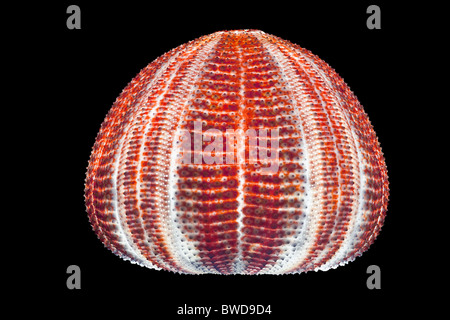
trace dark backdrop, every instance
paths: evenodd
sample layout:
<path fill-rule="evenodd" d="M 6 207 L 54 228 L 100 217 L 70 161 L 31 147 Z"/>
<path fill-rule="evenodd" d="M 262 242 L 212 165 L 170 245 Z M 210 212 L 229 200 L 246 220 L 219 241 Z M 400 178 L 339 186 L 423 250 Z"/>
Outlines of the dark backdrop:
<path fill-rule="evenodd" d="M 271 304 L 271 315 L 247 317 L 256 319 L 277 319 L 323 315 L 343 317 L 353 314 L 359 317 L 378 316 L 407 309 L 413 298 L 423 294 L 418 283 L 425 281 L 417 276 L 417 261 L 425 254 L 414 221 L 422 213 L 420 205 L 414 205 L 412 163 L 405 160 L 414 156 L 414 148 L 405 137 L 410 114 L 414 112 L 411 105 L 405 106 L 404 97 L 415 88 L 405 85 L 405 72 L 409 64 L 407 52 L 412 49 L 409 32 L 402 21 L 406 9 L 394 7 L 386 1 L 359 1 L 329 4 L 320 2 L 254 1 L 246 4 L 242 2 L 176 3 L 140 4 L 127 1 L 93 5 L 85 1 L 69 2 L 63 1 L 55 5 L 42 5 L 44 20 L 37 26 L 34 50 L 45 54 L 42 60 L 30 59 L 40 72 L 42 89 L 37 97 L 44 147 L 35 150 L 46 161 L 40 172 L 48 187 L 36 191 L 44 193 L 34 218 L 40 244 L 37 248 L 39 265 L 45 272 L 38 275 L 43 301 L 39 306 L 50 312 L 60 313 L 53 307 L 62 306 L 63 314 L 72 313 L 82 316 L 94 312 L 98 315 L 112 315 L 122 312 L 147 318 L 199 318 L 176 316 L 178 306 L 210 306 L 217 309 L 223 304 Z M 127 84 L 138 72 L 157 57 L 181 44 L 206 34 L 227 29 L 258 29 L 291 41 L 313 52 L 335 69 L 359 98 L 375 129 L 387 162 L 391 193 L 386 221 L 379 236 L 369 250 L 348 265 L 330 271 L 280 276 L 250 276 L 182 275 L 146 269 L 122 260 L 104 248 L 91 229 L 84 206 L 84 179 L 90 153 L 100 126 L 113 102 Z M 81 30 L 67 30 L 66 25 L 66 7 L 76 3 L 81 9 Z M 376 3 L 381 9 L 381 30 L 370 30 L 366 27 L 367 7 Z M 367 269 L 371 264 L 381 267 L 381 290 L 370 290 L 366 287 Z M 68 265 L 78 265 L 81 269 L 81 290 L 69 290 L 66 286 Z M 226 318 L 215 313 L 211 318 Z M 234 319 L 247 318 L 233 315 Z"/>

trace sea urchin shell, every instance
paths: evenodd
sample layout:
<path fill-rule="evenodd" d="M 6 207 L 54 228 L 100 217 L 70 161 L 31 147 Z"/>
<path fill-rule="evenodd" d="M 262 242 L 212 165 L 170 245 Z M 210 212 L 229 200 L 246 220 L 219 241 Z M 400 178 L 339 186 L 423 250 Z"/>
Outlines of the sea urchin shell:
<path fill-rule="evenodd" d="M 257 30 L 239 30 L 213 33 L 177 47 L 154 61 L 141 71 L 121 93 L 103 122 L 92 152 L 86 177 L 85 198 L 88 215 L 94 231 L 107 248 L 121 257 L 146 267 L 184 273 L 254 274 L 279 274 L 331 269 L 351 261 L 368 249 L 378 234 L 385 218 L 389 191 L 385 163 L 376 135 L 360 103 L 336 72 L 316 56 L 297 45 Z"/>

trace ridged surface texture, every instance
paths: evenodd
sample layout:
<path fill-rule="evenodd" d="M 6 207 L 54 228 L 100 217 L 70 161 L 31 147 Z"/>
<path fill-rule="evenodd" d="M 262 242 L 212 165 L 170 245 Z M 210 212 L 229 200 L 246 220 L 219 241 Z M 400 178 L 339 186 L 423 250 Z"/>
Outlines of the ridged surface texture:
<path fill-rule="evenodd" d="M 389 191 L 385 162 L 376 135 L 360 103 L 336 72 L 311 52 L 289 42 L 258 30 L 236 30 L 213 33 L 177 47 L 149 64 L 127 86 L 116 100 L 102 125 L 91 154 L 85 183 L 85 201 L 89 219 L 94 231 L 105 246 L 120 257 L 145 267 L 192 274 L 212 273 L 221 274 L 278 274 L 325 270 L 345 264 L 366 251 L 379 233 L 385 218 Z M 276 157 L 268 159 L 257 156 L 263 151 Z M 251 139 L 249 132 L 256 132 L 257 139 Z M 200 145 L 194 138 L 201 136 Z"/>

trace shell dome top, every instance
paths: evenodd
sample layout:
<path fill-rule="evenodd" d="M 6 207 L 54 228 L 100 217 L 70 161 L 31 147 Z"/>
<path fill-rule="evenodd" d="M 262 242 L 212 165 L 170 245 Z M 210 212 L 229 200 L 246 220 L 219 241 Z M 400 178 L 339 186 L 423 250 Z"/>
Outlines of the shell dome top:
<path fill-rule="evenodd" d="M 124 89 L 105 118 L 93 148 L 86 176 L 85 201 L 89 219 L 96 234 L 108 249 L 122 258 L 149 268 L 192 274 L 212 273 L 223 274 L 278 274 L 325 270 L 345 264 L 366 251 L 379 233 L 385 218 L 389 193 L 386 166 L 376 135 L 360 103 L 337 73 L 318 57 L 297 45 L 258 30 L 236 30 L 213 33 L 179 46 L 149 64 Z"/>

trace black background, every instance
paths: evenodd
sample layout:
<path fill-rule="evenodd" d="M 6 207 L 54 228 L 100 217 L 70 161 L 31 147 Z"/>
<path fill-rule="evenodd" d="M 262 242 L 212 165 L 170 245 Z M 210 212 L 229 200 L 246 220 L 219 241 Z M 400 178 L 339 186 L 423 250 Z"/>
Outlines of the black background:
<path fill-rule="evenodd" d="M 178 306 L 209 306 L 218 310 L 222 304 L 271 304 L 272 314 L 262 316 L 233 316 L 228 318 L 280 319 L 307 316 L 360 317 L 383 316 L 394 310 L 403 313 L 411 309 L 411 304 L 427 295 L 423 285 L 429 281 L 419 271 L 426 267 L 426 252 L 416 220 L 424 213 L 420 203 L 415 201 L 415 164 L 409 161 L 415 154 L 415 133 L 406 127 L 415 111 L 413 105 L 405 106 L 405 97 L 415 90 L 414 82 L 408 81 L 411 59 L 409 54 L 416 47 L 410 39 L 417 34 L 406 26 L 403 18 L 409 15 L 405 7 L 394 7 L 386 1 L 358 1 L 342 3 L 264 2 L 243 2 L 139 4 L 131 2 L 90 4 L 86 1 L 69 2 L 63 1 L 54 5 L 42 5 L 39 9 L 46 18 L 38 23 L 32 50 L 43 58 L 37 59 L 33 53 L 29 62 L 38 70 L 43 88 L 36 98 L 40 128 L 45 144 L 34 150 L 44 162 L 38 174 L 47 187 L 37 184 L 35 191 L 43 195 L 35 206 L 39 208 L 31 219 L 38 234 L 31 243 L 40 270 L 34 278 L 41 308 L 47 312 L 58 313 L 56 306 L 80 316 L 93 312 L 99 315 L 113 315 L 121 312 L 150 319 L 164 317 L 184 319 L 202 318 L 198 316 L 177 316 Z M 143 68 L 157 57 L 183 43 L 216 31 L 234 29 L 258 29 L 291 41 L 313 52 L 335 69 L 355 93 L 364 107 L 378 136 L 387 164 L 391 194 L 386 221 L 379 236 L 367 252 L 346 266 L 325 272 L 311 272 L 299 275 L 257 276 L 182 275 L 143 268 L 122 260 L 104 248 L 91 229 L 84 206 L 84 179 L 90 153 L 100 126 L 113 102 L 127 84 Z M 81 9 L 81 30 L 69 30 L 66 26 L 66 7 L 76 3 Z M 367 8 L 371 3 L 381 7 L 381 30 L 369 30 L 366 26 Z M 367 269 L 371 264 L 381 267 L 381 290 L 369 290 L 366 285 Z M 69 290 L 66 286 L 68 265 L 78 265 L 81 269 L 81 290 Z M 226 318 L 215 313 L 210 318 Z"/>

